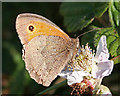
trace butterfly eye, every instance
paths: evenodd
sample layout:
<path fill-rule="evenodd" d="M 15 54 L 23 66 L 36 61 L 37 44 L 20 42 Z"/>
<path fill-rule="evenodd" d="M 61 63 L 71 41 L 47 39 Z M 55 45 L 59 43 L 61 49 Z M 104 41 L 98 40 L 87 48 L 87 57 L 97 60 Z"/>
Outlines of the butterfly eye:
<path fill-rule="evenodd" d="M 32 32 L 34 30 L 34 26 L 33 25 L 29 25 L 29 30 Z"/>

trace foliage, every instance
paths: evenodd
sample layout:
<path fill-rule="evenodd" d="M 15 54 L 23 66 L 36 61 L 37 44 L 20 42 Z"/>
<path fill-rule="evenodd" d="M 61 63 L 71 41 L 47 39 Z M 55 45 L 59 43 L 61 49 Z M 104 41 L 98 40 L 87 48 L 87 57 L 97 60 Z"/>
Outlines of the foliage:
<path fill-rule="evenodd" d="M 80 32 L 81 30 L 90 29 L 88 30 L 93 29 L 93 28 L 97 30 L 92 31 L 94 32 L 88 33 L 81 38 L 81 44 L 85 44 L 85 43 L 89 42 L 89 44 L 93 47 L 91 48 L 95 47 L 93 45 L 97 46 L 99 40 L 102 35 L 106 35 L 107 37 L 107 42 L 109 51 L 111 55 L 115 57 L 120 55 L 120 51 L 119 53 L 120 47 L 120 35 L 119 37 L 120 29 L 119 31 L 120 27 L 120 2 L 111 2 L 91 3 L 90 2 L 84 3 L 78 2 L 80 3 L 66 3 L 66 2 L 61 5 L 60 10 L 61 15 L 64 16 L 64 24 L 67 28 L 67 31 L 72 32 Z M 116 63 L 120 63 L 120 62 L 116 62 Z M 94 45 L 93 43 L 94 41 Z"/>

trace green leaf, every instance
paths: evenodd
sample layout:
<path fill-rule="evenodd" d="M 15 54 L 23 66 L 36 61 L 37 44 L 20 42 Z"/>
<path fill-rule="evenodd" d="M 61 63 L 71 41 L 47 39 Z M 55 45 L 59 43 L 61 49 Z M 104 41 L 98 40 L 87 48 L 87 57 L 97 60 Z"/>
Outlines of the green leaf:
<path fill-rule="evenodd" d="M 120 0 L 119 2 L 115 2 L 114 5 L 116 9 L 120 12 Z"/>
<path fill-rule="evenodd" d="M 110 52 L 112 56 L 118 56 L 119 55 L 118 51 L 120 44 L 120 38 L 116 38 L 116 40 L 115 38 L 113 42 L 111 42 L 109 49 Z"/>
<path fill-rule="evenodd" d="M 109 3 L 107 2 L 100 2 L 98 3 L 93 3 L 94 5 L 95 10 L 94 8 L 95 12 L 94 13 L 96 17 L 101 17 L 105 11 L 106 11 L 109 6 Z"/>
<path fill-rule="evenodd" d="M 95 41 L 94 43 L 96 47 L 98 43 L 100 39 L 100 38 L 102 35 L 106 35 L 107 39 L 107 46 L 109 50 L 109 52 L 112 56 L 116 56 L 120 55 L 120 53 L 117 51 L 120 50 L 119 48 L 120 44 L 120 38 L 116 29 L 112 27 L 108 28 L 104 28 L 97 32 L 94 39 Z"/>
<path fill-rule="evenodd" d="M 109 15 L 112 26 L 115 26 L 113 27 L 118 26 L 120 25 L 120 2 L 111 2 L 109 9 Z"/>
<path fill-rule="evenodd" d="M 112 60 L 114 61 L 114 64 L 116 64 L 120 63 L 120 55 L 118 56 L 117 56 L 111 59 Z M 120 50 L 119 49 L 119 51 L 120 51 Z"/>
<path fill-rule="evenodd" d="M 73 2 L 69 3 L 67 2 L 65 2 L 61 4 L 60 8 L 60 12 L 63 17 L 64 15 L 64 25 L 66 26 L 68 31 L 71 32 L 75 32 L 79 30 L 81 30 L 89 25 L 93 21 L 95 16 L 97 17 L 98 16 L 100 17 L 107 9 L 108 8 L 108 4 L 107 2 L 101 3 L 95 3 L 91 2 L 93 3 L 88 2 L 84 3 L 85 2 L 75 2 L 77 3 Z"/>

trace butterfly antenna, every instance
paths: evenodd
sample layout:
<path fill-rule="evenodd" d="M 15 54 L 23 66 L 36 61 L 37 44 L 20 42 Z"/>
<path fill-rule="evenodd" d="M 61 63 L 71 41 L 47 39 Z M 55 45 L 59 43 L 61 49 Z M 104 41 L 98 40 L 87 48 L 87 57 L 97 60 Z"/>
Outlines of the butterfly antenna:
<path fill-rule="evenodd" d="M 77 38 L 83 35 L 93 31 L 97 29 L 103 29 L 101 28 L 97 28 L 93 29 L 84 33 L 83 33 L 78 36 L 77 37 Z"/>

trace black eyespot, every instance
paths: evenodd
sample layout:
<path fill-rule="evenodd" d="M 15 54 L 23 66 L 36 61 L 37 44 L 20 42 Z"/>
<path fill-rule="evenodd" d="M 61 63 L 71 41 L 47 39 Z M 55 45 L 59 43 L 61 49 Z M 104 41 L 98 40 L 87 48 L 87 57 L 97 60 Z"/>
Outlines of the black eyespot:
<path fill-rule="evenodd" d="M 30 25 L 29 28 L 30 31 L 33 31 L 34 30 L 34 26 Z"/>

